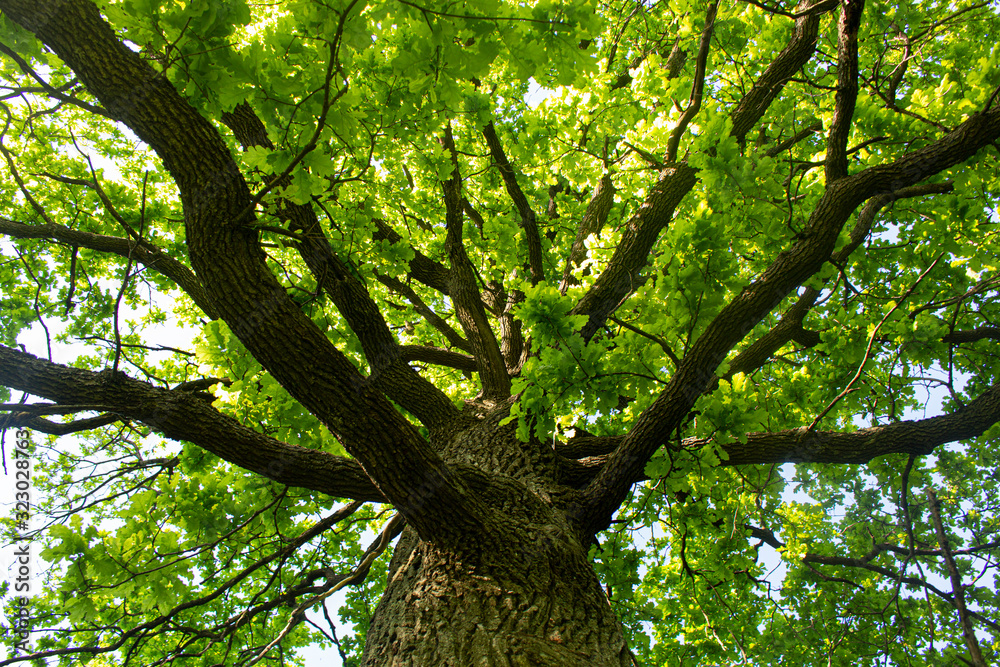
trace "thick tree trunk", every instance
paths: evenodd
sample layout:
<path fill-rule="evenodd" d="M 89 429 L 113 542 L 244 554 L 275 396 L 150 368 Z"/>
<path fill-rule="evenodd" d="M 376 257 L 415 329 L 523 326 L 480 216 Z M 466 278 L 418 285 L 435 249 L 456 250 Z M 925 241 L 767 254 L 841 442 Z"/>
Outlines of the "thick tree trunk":
<path fill-rule="evenodd" d="M 553 450 L 539 442 L 521 443 L 514 436 L 514 423 L 502 427 L 499 422 L 508 411 L 501 409 L 486 417 L 467 424 L 464 430 L 446 441 L 441 454 L 452 463 L 472 465 L 484 474 L 476 495 L 491 508 L 490 525 L 483 526 L 479 536 L 446 548 L 423 540 L 410 527 L 404 531 L 393 555 L 386 590 L 370 624 L 363 663 L 367 666 L 528 666 L 621 667 L 633 664 L 619 623 L 587 557 L 587 537 L 580 538 L 566 516 L 563 499 L 573 492 L 539 471 L 555 471 Z"/>
<path fill-rule="evenodd" d="M 363 665 L 374 667 L 486 666 L 621 667 L 632 665 L 621 628 L 582 549 L 570 550 L 554 543 L 536 542 L 552 548 L 537 553 L 532 548 L 505 554 L 478 554 L 479 558 L 443 552 L 420 540 L 410 528 L 406 530 L 397 546 L 390 569 L 387 589 L 377 608 L 368 633 Z"/>

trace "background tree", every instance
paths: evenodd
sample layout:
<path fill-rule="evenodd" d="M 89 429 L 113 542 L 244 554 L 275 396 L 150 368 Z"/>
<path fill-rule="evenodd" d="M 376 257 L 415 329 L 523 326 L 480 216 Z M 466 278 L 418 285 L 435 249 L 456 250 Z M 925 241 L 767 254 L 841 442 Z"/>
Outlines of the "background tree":
<path fill-rule="evenodd" d="M 997 246 L 1000 20 L 996 3 L 758 2 L 410 2 L 197 0 L 0 0 L 2 250 L 3 426 L 35 430 L 49 583 L 35 602 L 36 657 L 133 665 L 300 664 L 299 649 L 314 641 L 334 643 L 347 663 L 372 665 L 983 664 L 997 653 L 997 441 L 1000 410 Z M 31 327 L 44 333 L 48 359 L 18 350 L 17 336 Z M 166 321 L 197 329 L 195 346 L 155 338 Z M 932 388 L 945 395 L 942 408 L 916 420 Z M 550 92 L 539 104 L 525 102 L 532 77 Z M 330 596 L 350 589 L 338 620 Z M 73 364 L 52 361 L 73 341 Z"/>

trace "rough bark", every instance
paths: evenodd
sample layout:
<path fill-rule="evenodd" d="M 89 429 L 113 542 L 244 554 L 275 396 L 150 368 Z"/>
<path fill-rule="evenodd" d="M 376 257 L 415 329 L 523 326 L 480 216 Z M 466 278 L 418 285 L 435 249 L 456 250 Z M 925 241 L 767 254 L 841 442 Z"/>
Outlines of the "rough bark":
<path fill-rule="evenodd" d="M 503 532 L 510 549 L 499 551 L 484 548 L 470 541 L 453 548 L 442 548 L 419 538 L 413 531 L 405 530 L 391 561 L 387 588 L 371 622 L 363 664 L 373 666 L 467 665 L 622 666 L 632 664 L 621 628 L 586 556 L 589 545 L 574 530 L 565 513 L 566 489 L 556 482 L 555 452 L 541 442 L 518 442 L 512 424 L 500 425 L 507 410 L 503 405 L 483 419 L 466 425 L 444 448 L 446 458 L 467 464 L 477 471 L 467 479 L 471 489 L 489 498 L 495 512 L 489 531 Z"/>
<path fill-rule="evenodd" d="M 566 538 L 557 524 L 537 525 L 507 563 L 470 561 L 460 555 L 439 550 L 406 531 L 394 553 L 389 574 L 389 584 L 377 608 L 368 633 L 363 663 L 372 667 L 392 666 L 463 665 L 574 667 L 624 667 L 632 664 L 619 624 L 586 557 L 586 549 Z"/>
<path fill-rule="evenodd" d="M 364 659 L 366 665 L 629 665 L 631 661 L 621 628 L 586 556 L 591 540 L 610 520 L 651 458 L 690 413 L 695 401 L 716 382 L 716 369 L 746 334 L 828 261 L 846 259 L 868 232 L 874 213 L 895 199 L 948 190 L 948 185 L 916 185 L 928 177 L 965 160 L 1000 137 L 1000 108 L 986 109 L 943 138 L 888 164 L 850 175 L 847 168 L 847 141 L 857 89 L 857 35 L 862 4 L 852 1 L 841 19 L 837 107 L 828 141 L 827 189 L 804 230 L 758 279 L 728 304 L 687 352 L 663 392 L 623 438 L 577 438 L 560 448 L 515 438 L 515 424 L 501 425 L 511 406 L 511 378 L 522 364 L 525 345 L 509 311 L 518 297 L 495 284 L 481 286 L 463 243 L 463 215 L 478 216 L 462 195 L 462 177 L 450 132 L 441 143 L 453 155 L 455 170 L 443 184 L 448 268 L 417 252 L 409 264 L 411 279 L 451 297 L 464 337 L 427 307 L 409 284 L 393 278 L 379 279 L 406 299 L 463 354 L 438 348 L 399 345 L 364 285 L 331 249 L 312 207 L 285 204 L 280 217 L 299 237 L 300 256 L 357 335 L 370 365 L 368 377 L 353 365 L 291 300 L 264 261 L 249 187 L 219 133 L 161 76 L 122 43 L 88 0 L 0 0 L 3 13 L 34 32 L 77 73 L 110 117 L 128 126 L 159 155 L 180 189 L 193 271 L 142 243 L 78 232 L 52 224 L 27 226 L 0 218 L 0 233 L 23 238 L 48 238 L 135 259 L 173 279 L 211 316 L 223 318 L 263 367 L 341 440 L 354 459 L 289 445 L 247 428 L 211 407 L 211 395 L 156 387 L 116 373 L 95 373 L 55 364 L 0 346 L 0 383 L 52 401 L 67 412 L 101 412 L 66 428 L 92 427 L 118 420 L 137 420 L 277 482 L 326 494 L 395 505 L 408 525 L 393 555 L 386 592 L 372 619 Z M 747 443 L 722 444 L 730 465 L 787 461 L 859 462 L 896 451 L 924 455 L 943 443 L 980 434 L 1000 419 L 1000 390 L 993 388 L 955 414 L 847 433 L 825 433 L 805 429 L 749 435 Z M 700 46 L 696 89 L 645 203 L 626 224 L 612 259 L 572 313 L 587 316 L 583 334 L 589 341 L 640 283 L 651 250 L 698 175 L 678 154 L 687 126 L 698 112 L 717 4 L 711 4 Z M 836 2 L 810 4 L 796 19 L 791 40 L 732 112 L 733 135 L 741 144 L 792 76 L 811 58 L 821 15 Z M 790 308 L 776 328 L 735 359 L 732 372 L 756 369 L 790 340 L 816 340 L 802 325 L 818 294 L 812 289 Z M 484 135 L 527 235 L 528 266 L 535 282 L 544 277 L 536 217 L 491 124 Z M 478 372 L 481 398 L 462 410 L 408 365 L 411 360 Z M 579 225 L 563 281 L 584 258 L 586 237 L 605 225 L 615 193 L 606 175 Z M 265 129 L 245 104 L 223 118 L 244 145 L 269 146 Z M 27 424 L 61 433 L 63 427 L 40 418 L 50 406 L 37 404 L 3 414 L 7 424 Z M 996 326 L 951 333 L 945 340 L 957 344 L 997 338 Z M 864 204 L 849 247 L 833 253 L 842 226 Z M 387 223 L 376 221 L 376 239 L 403 240 Z M 421 434 L 389 400 L 429 427 Z M 708 440 L 686 439 L 681 447 L 704 447 Z M 499 321 L 499 342 L 489 314 Z"/>

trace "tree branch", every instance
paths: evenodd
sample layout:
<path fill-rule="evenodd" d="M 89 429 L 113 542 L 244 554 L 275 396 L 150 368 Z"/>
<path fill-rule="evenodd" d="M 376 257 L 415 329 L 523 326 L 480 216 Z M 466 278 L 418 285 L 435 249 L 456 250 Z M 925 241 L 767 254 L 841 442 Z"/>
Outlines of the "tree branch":
<path fill-rule="evenodd" d="M 783 89 L 786 82 L 800 70 L 811 58 L 815 51 L 821 14 L 831 10 L 838 5 L 836 0 L 823 0 L 808 4 L 807 10 L 796 17 L 792 37 L 785 47 L 774 59 L 750 90 L 740 101 L 731 115 L 733 126 L 731 133 L 742 145 L 747 134 L 756 124 Z"/>
<path fill-rule="evenodd" d="M 718 5 L 717 0 L 708 5 L 704 28 L 700 40 L 691 95 L 688 104 L 670 135 L 667 142 L 666 159 L 668 163 L 676 162 L 679 143 L 690 122 L 700 110 L 702 101 L 708 58 Z"/>
<path fill-rule="evenodd" d="M 958 613 L 963 636 L 972 658 L 972 663 L 977 667 L 986 667 L 965 602 L 964 588 L 960 574 L 953 558 L 941 516 L 939 502 L 932 488 L 928 487 L 926 491 L 928 506 L 941 550 L 952 585 L 954 604 Z"/>
<path fill-rule="evenodd" d="M 501 400 L 509 396 L 511 383 L 497 339 L 489 324 L 477 284 L 477 278 L 464 246 L 463 237 L 463 209 L 461 193 L 461 177 L 453 138 L 449 127 L 442 140 L 443 146 L 451 155 L 453 170 L 451 177 L 442 183 L 445 197 L 447 234 L 446 245 L 451 264 L 451 278 L 449 292 L 466 336 L 472 347 L 477 364 L 484 398 Z"/>
<path fill-rule="evenodd" d="M 589 203 L 579 224 L 564 270 L 560 287 L 561 294 L 565 294 L 570 284 L 575 284 L 574 269 L 579 267 L 587 257 L 586 240 L 592 235 L 599 234 L 606 223 L 613 204 L 616 190 L 609 174 L 604 174 L 596 187 Z"/>
<path fill-rule="evenodd" d="M 360 508 L 361 503 L 355 502 L 339 508 L 330 515 L 320 520 L 290 540 L 286 545 L 251 564 L 227 579 L 211 592 L 197 598 L 185 601 L 153 619 L 124 631 L 116 627 L 115 640 L 103 647 L 96 644 L 38 651 L 22 657 L 17 657 L 0 662 L 0 667 L 27 659 L 39 660 L 50 657 L 80 654 L 94 656 L 118 650 L 132 639 L 140 641 L 150 632 L 162 627 L 183 632 L 184 628 L 171 621 L 184 611 L 204 605 L 215 600 L 260 569 L 276 561 L 283 563 L 289 556 L 309 542 L 350 516 Z M 246 622 L 247 615 L 240 614 L 228 619 L 224 624 L 229 630 L 221 635 L 226 636 Z M 264 610 L 259 607 L 252 613 L 259 613 Z"/>
<path fill-rule="evenodd" d="M 483 132 L 492 158 L 501 173 L 506 189 L 521 217 L 521 224 L 525 232 L 528 251 L 528 264 L 533 285 L 545 279 L 542 261 L 542 250 L 535 212 L 531 207 L 517 181 L 516 176 L 497 134 L 494 126 L 491 122 L 485 125 Z"/>
<path fill-rule="evenodd" d="M 948 135 L 889 164 L 879 165 L 828 184 L 799 239 L 788 251 L 782 252 L 760 278 L 745 289 L 724 307 L 691 348 L 667 386 L 650 407 L 642 413 L 621 445 L 572 511 L 585 533 L 591 534 L 605 528 L 633 483 L 640 479 L 646 462 L 685 418 L 696 400 L 714 380 L 716 369 L 730 351 L 756 324 L 791 292 L 817 271 L 831 255 L 841 228 L 858 205 L 875 195 L 892 193 L 915 184 L 929 176 L 966 160 L 1000 137 L 1000 107 L 973 116 Z"/>
<path fill-rule="evenodd" d="M 822 123 L 817 121 L 807 125 L 807 126 L 791 137 L 767 150 L 765 154 L 769 157 L 775 157 L 791 147 L 795 145 L 814 133 L 819 132 L 822 128 Z"/>
<path fill-rule="evenodd" d="M 441 348 L 419 345 L 404 345 L 400 347 L 402 359 L 408 362 L 420 362 L 450 367 L 465 371 L 473 372 L 478 370 L 475 358 L 470 355 L 464 354 Z"/>
<path fill-rule="evenodd" d="M 759 368 L 771 358 L 779 349 L 792 340 L 808 340 L 814 345 L 820 341 L 816 333 L 803 330 L 803 321 L 820 295 L 819 290 L 809 287 L 783 316 L 778 324 L 769 332 L 756 341 L 733 360 L 725 377 L 729 378 L 738 373 L 748 374 Z M 859 213 L 846 245 L 832 255 L 830 262 L 841 267 L 868 236 L 879 211 L 896 200 L 951 192 L 955 189 L 953 183 L 945 182 L 908 187 L 889 194 L 879 195 L 866 202 Z"/>
<path fill-rule="evenodd" d="M 414 258 L 410 260 L 408 274 L 415 280 L 443 294 L 448 295 L 450 275 L 449 270 L 414 248 Z M 376 240 L 386 240 L 393 244 L 400 243 L 403 239 L 388 223 L 380 219 L 374 219 L 378 229 L 372 237 Z"/>
<path fill-rule="evenodd" d="M 91 430 L 102 427 L 121 420 L 120 415 L 108 413 L 94 417 L 77 420 L 69 423 L 55 423 L 30 413 L 13 411 L 4 415 L 0 413 L 0 428 L 28 428 L 46 434 L 59 436 Z"/>
<path fill-rule="evenodd" d="M 640 272 L 646 264 L 649 252 L 662 231 L 671 221 L 675 208 L 696 182 L 696 170 L 684 163 L 670 164 L 660 172 L 658 179 L 640 208 L 628 221 L 623 229 L 621 239 L 608 263 L 593 285 L 574 307 L 572 314 L 588 316 L 588 321 L 580 331 L 585 340 L 590 340 L 606 320 L 641 283 Z"/>
<path fill-rule="evenodd" d="M 13 60 L 24 73 L 34 79 L 39 85 L 43 93 L 54 99 L 79 107 L 88 112 L 114 120 L 104 109 L 62 92 L 67 86 L 76 87 L 73 83 L 55 88 L 47 81 L 18 54 L 0 42 L 0 52 Z"/>
<path fill-rule="evenodd" d="M 474 517 L 487 510 L 466 492 L 462 480 L 447 467 L 417 430 L 376 390 L 298 307 L 270 271 L 253 226 L 254 214 L 249 189 L 220 135 L 164 78 L 117 38 L 92 2 L 85 0 L 0 0 L 0 8 L 10 19 L 30 30 L 67 64 L 113 117 L 126 125 L 155 151 L 178 186 L 185 215 L 186 239 L 193 268 L 221 315 L 255 358 L 298 400 L 334 433 L 423 539 L 454 541 L 479 533 L 482 521 Z"/>
<path fill-rule="evenodd" d="M 859 87 L 858 82 L 859 69 L 858 60 L 858 33 L 865 0 L 851 0 L 842 4 L 841 14 L 838 26 L 838 80 L 832 124 L 828 136 L 825 169 L 826 180 L 828 184 L 847 176 L 847 146 Z"/>
<path fill-rule="evenodd" d="M 746 445 L 738 441 L 722 444 L 721 448 L 729 455 L 726 465 L 761 464 L 787 462 L 866 463 L 875 457 L 898 453 L 928 455 L 938 446 L 951 442 L 978 437 L 1000 420 L 1000 384 L 988 390 L 966 406 L 950 414 L 920 420 L 904 421 L 845 433 L 837 432 L 815 432 L 802 428 L 776 433 L 750 433 Z M 706 445 L 711 439 L 684 439 L 683 447 L 696 447 Z"/>
<path fill-rule="evenodd" d="M 1000 327 L 994 327 L 988 326 L 986 327 L 979 327 L 975 329 L 966 331 L 955 331 L 943 337 L 944 342 L 954 343 L 958 344 L 975 342 L 988 339 L 993 340 L 1000 340 Z"/>
<path fill-rule="evenodd" d="M 233 464 L 282 484 L 310 489 L 333 496 L 380 502 L 384 499 L 357 462 L 320 451 L 281 442 L 245 427 L 235 420 L 217 411 L 197 392 L 163 389 L 130 378 L 122 373 L 94 372 L 53 363 L 7 347 L 0 346 L 0 384 L 63 404 L 99 404 L 115 407 L 114 420 L 129 419 L 146 424 L 171 439 L 193 443 Z M 106 415 L 79 422 L 92 421 L 95 429 Z"/>
<path fill-rule="evenodd" d="M 365 286 L 335 253 L 310 203 L 298 205 L 282 199 L 277 212 L 279 218 L 286 221 L 298 241 L 296 245 L 300 255 L 321 287 L 344 317 L 352 331 L 357 335 L 370 368 L 369 381 L 389 398 L 414 415 L 426 426 L 433 428 L 457 417 L 458 410 L 446 395 L 408 365 L 401 355 L 399 344 Z M 234 133 L 237 140 L 245 149 L 255 146 L 273 149 L 265 128 L 248 103 L 241 103 L 230 113 L 223 114 L 223 121 Z M 287 176 L 281 186 L 291 184 Z"/>
<path fill-rule="evenodd" d="M 29 238 L 54 240 L 75 247 L 81 247 L 114 254 L 124 258 L 130 258 L 170 279 L 182 289 L 208 317 L 214 319 L 218 317 L 201 282 L 190 268 L 166 254 L 154 245 L 145 241 L 136 242 L 132 239 L 101 235 L 73 229 L 54 223 L 28 224 L 0 217 L 0 234 L 15 238 L 27 239 Z"/>
<path fill-rule="evenodd" d="M 747 433 L 747 442 L 735 441 L 718 442 L 711 437 L 688 437 L 680 442 L 679 449 L 697 450 L 713 444 L 724 453 L 723 466 L 807 463 L 863 464 L 875 458 L 892 454 L 928 455 L 943 444 L 978 437 L 1000 420 L 1000 384 L 988 390 L 964 407 L 952 413 L 920 420 L 904 421 L 850 432 L 812 431 L 805 427 L 776 432 Z M 625 439 L 619 436 L 573 438 L 557 447 L 561 482 L 575 488 L 584 488 L 598 476 Z"/>
<path fill-rule="evenodd" d="M 472 352 L 472 345 L 464 338 L 442 318 L 431 309 L 410 286 L 395 278 L 375 272 L 376 279 L 394 292 L 403 296 L 412 304 L 417 313 L 423 317 L 433 327 L 442 333 L 451 345 L 466 352 Z"/>
<path fill-rule="evenodd" d="M 856 567 L 882 575 L 892 580 L 918 588 L 922 588 L 934 593 L 950 604 L 955 605 L 954 598 L 927 581 L 919 578 L 905 576 L 901 573 L 890 568 L 876 565 L 861 559 L 839 556 L 829 556 L 807 553 L 801 561 L 807 564 L 818 564 L 838 566 Z M 1000 625 L 973 611 L 969 611 L 969 615 L 995 630 L 1000 630 Z M 854 582 L 848 582 L 844 580 L 836 579 L 837 580 L 857 586 Z M 824 575 L 814 570 L 819 576 L 830 579 Z"/>
<path fill-rule="evenodd" d="M 645 265 L 650 250 L 661 232 L 669 223 L 676 207 L 696 182 L 695 170 L 682 162 L 666 166 L 637 213 L 627 223 L 622 233 L 622 238 L 611 259 L 591 288 L 574 308 L 573 314 L 590 317 L 580 333 L 589 341 L 606 320 L 641 282 L 639 272 Z M 743 98 L 731 114 L 733 125 L 732 135 L 742 142 L 746 134 L 759 120 L 783 88 L 785 82 L 809 60 L 814 52 L 821 13 L 828 11 L 837 5 L 830 0 L 821 0 L 797 18 L 793 35 L 789 43 L 768 67 L 749 93 Z"/>

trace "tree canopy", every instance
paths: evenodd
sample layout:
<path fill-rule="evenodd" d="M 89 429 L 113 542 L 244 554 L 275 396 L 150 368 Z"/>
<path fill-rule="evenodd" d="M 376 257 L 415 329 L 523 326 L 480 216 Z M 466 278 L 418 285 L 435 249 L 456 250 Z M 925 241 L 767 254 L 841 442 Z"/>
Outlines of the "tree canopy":
<path fill-rule="evenodd" d="M 49 567 L 31 605 L 34 654 L 11 654 L 0 666 L 42 658 L 59 665 L 298 665 L 308 644 L 335 646 L 346 664 L 674 665 L 697 664 L 987 665 L 1000 651 L 998 460 L 1000 449 L 1000 46 L 997 2 L 578 0 L 413 2 L 402 0 L 0 0 L 0 421 L 9 458 L 14 429 L 32 430 L 38 542 Z M 170 339 L 171 325 L 194 332 L 194 341 Z M 44 344 L 25 352 L 29 329 Z"/>

